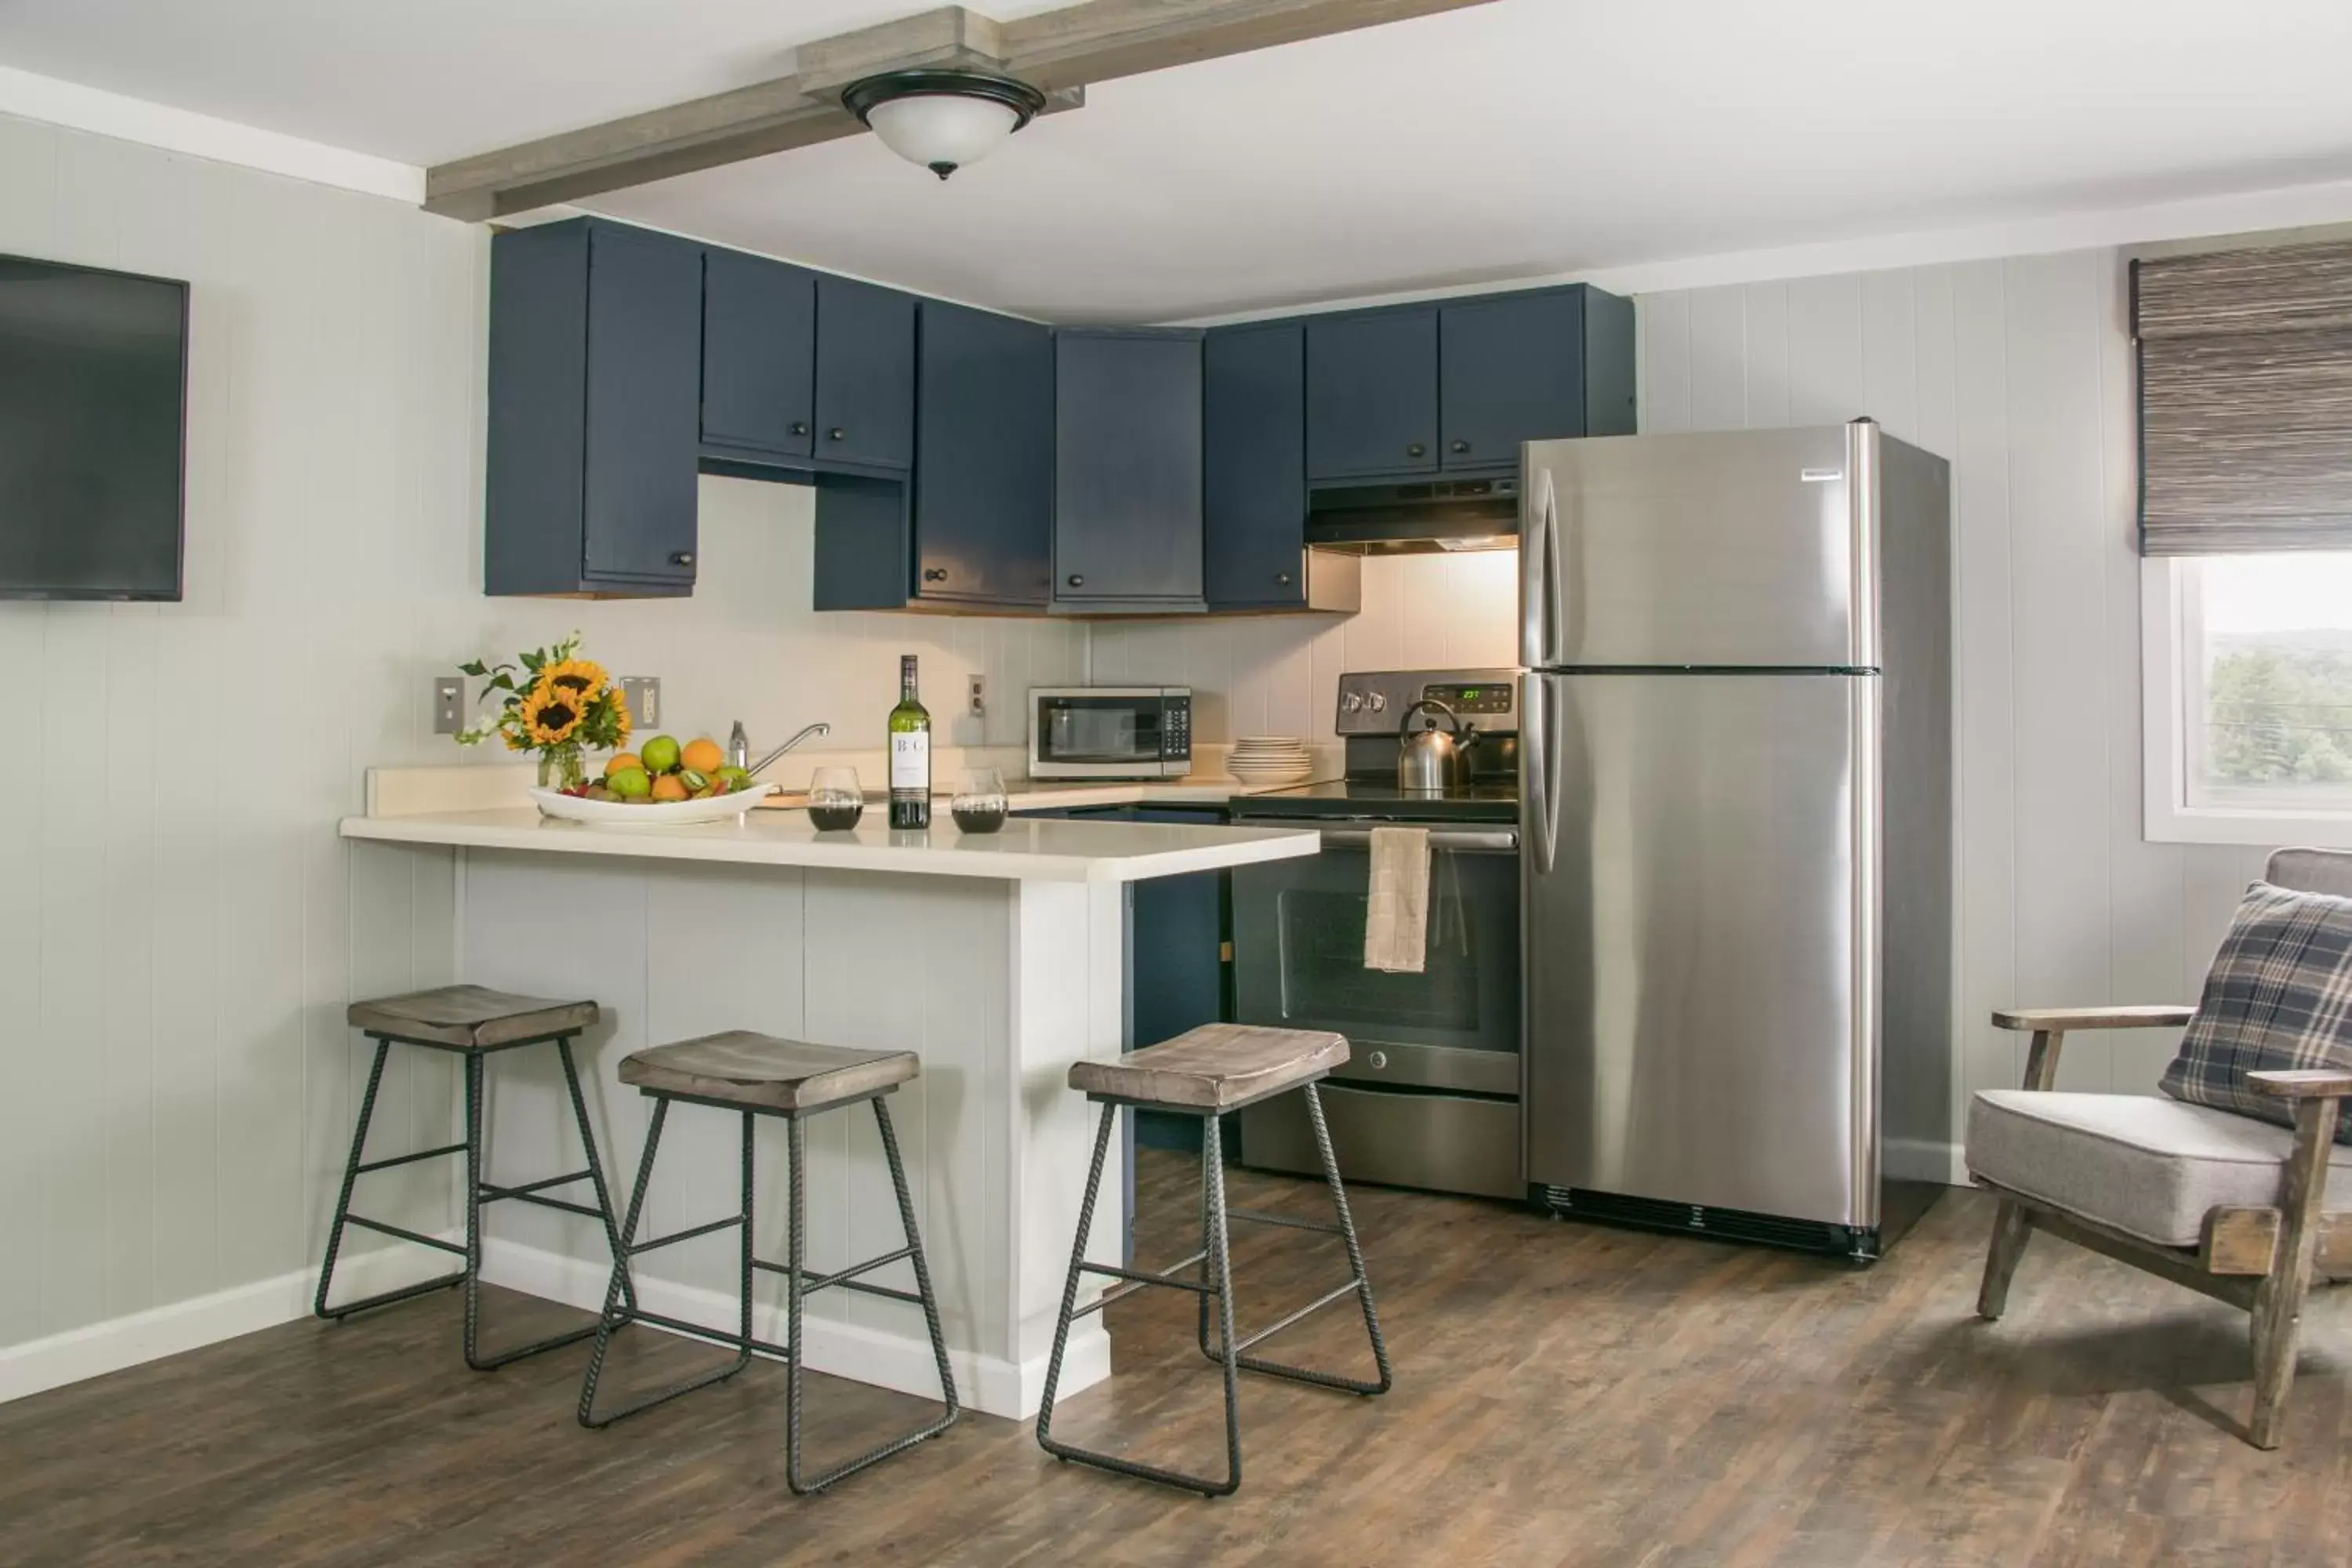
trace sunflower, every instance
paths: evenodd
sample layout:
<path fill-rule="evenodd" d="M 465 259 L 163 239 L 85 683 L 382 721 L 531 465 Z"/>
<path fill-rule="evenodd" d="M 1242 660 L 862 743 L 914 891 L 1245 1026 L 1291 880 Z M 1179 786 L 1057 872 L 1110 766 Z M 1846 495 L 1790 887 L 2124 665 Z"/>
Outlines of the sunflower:
<path fill-rule="evenodd" d="M 633 731 L 633 719 L 625 696 L 619 689 L 608 691 L 605 701 L 611 716 L 612 735 L 609 742 L 610 748 L 616 751 L 625 746 Z"/>
<path fill-rule="evenodd" d="M 549 689 L 561 689 L 571 694 L 583 709 L 605 690 L 609 679 L 604 668 L 592 660 L 566 658 L 543 667 L 539 684 Z"/>
<path fill-rule="evenodd" d="M 557 686 L 543 678 L 521 704 L 521 723 L 531 742 L 541 746 L 561 744 L 572 740 L 584 718 L 586 704 L 570 689 Z"/>

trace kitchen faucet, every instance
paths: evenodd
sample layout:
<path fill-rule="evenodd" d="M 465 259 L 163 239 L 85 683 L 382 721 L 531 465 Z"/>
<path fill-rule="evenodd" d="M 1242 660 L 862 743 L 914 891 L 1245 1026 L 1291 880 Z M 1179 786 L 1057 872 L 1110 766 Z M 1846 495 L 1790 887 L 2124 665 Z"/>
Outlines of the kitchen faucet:
<path fill-rule="evenodd" d="M 821 736 L 830 733 L 830 724 L 825 722 L 812 723 L 800 731 L 755 763 L 750 763 L 748 737 L 741 723 L 739 720 L 733 727 L 729 744 L 730 759 L 733 765 L 744 766 L 749 773 L 757 776 L 782 756 L 813 736 Z"/>

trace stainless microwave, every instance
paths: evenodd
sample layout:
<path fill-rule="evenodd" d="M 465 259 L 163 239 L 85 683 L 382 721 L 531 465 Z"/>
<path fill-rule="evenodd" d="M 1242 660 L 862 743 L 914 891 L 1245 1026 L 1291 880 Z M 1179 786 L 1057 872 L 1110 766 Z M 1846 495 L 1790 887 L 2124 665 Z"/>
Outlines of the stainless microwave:
<path fill-rule="evenodd" d="M 1192 698 L 1188 687 L 1092 687 L 1034 689 L 1029 692 L 1030 727 L 1029 775 L 1038 779 L 1149 779 L 1183 776 L 1191 772 Z"/>

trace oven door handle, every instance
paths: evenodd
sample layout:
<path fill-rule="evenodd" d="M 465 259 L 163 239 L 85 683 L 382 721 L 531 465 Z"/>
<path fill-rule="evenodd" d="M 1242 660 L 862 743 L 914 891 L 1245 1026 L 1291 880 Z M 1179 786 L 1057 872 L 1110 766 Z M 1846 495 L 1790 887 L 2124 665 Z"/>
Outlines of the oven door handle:
<path fill-rule="evenodd" d="M 1515 827 L 1491 830 L 1432 829 L 1428 835 L 1428 847 L 1433 852 L 1486 853 L 1517 855 L 1521 839 Z M 1366 847 L 1370 844 L 1371 829 L 1321 829 L 1322 844 L 1328 847 Z M 1292 821 L 1284 826 L 1307 826 L 1304 822 Z"/>

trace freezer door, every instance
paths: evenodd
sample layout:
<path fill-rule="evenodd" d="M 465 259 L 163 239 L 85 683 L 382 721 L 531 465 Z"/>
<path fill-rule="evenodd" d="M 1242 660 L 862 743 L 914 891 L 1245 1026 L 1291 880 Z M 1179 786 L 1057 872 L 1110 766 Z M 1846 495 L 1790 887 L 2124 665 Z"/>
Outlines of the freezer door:
<path fill-rule="evenodd" d="M 1528 677 L 1523 689 L 1527 1148 L 1532 1183 L 1858 1226 L 1876 1225 L 1876 747 L 1872 744 L 1879 678 L 1833 675 L 1595 674 Z"/>
<path fill-rule="evenodd" d="M 1827 427 L 1534 442 L 1523 447 L 1522 664 L 1532 668 L 1612 667 L 1875 668 L 1876 647 L 1874 474 L 1877 426 L 1865 421 Z"/>

